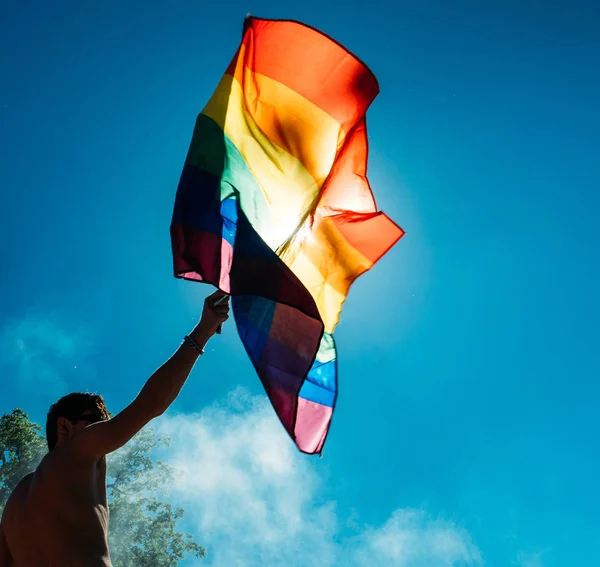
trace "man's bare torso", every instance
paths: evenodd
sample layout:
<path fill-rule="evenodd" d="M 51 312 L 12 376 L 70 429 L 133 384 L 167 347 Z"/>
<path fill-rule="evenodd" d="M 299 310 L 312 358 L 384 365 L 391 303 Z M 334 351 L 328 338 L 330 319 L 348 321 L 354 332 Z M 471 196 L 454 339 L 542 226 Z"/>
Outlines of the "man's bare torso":
<path fill-rule="evenodd" d="M 15 567 L 111 567 L 107 545 L 108 511 L 106 493 L 106 460 L 86 461 L 74 458 L 69 441 L 44 457 L 36 471 L 25 476 L 19 483 L 8 500 L 2 519 L 2 527 Z"/>

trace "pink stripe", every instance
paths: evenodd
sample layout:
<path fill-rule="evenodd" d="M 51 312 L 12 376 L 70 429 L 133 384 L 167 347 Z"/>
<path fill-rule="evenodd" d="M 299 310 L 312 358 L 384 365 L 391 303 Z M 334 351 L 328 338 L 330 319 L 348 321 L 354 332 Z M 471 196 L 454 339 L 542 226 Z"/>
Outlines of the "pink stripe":
<path fill-rule="evenodd" d="M 219 284 L 219 288 L 226 293 L 230 293 L 231 291 L 230 274 L 233 256 L 233 248 L 227 240 L 223 239 L 221 243 L 221 268 Z"/>
<path fill-rule="evenodd" d="M 315 453 L 319 452 L 323 446 L 333 411 L 333 408 L 298 397 L 297 417 L 295 428 L 295 440 L 300 450 L 309 453 Z"/>
<path fill-rule="evenodd" d="M 184 279 L 196 281 L 203 281 L 203 279 L 200 275 L 195 272 L 184 272 L 177 275 L 180 277 Z"/>

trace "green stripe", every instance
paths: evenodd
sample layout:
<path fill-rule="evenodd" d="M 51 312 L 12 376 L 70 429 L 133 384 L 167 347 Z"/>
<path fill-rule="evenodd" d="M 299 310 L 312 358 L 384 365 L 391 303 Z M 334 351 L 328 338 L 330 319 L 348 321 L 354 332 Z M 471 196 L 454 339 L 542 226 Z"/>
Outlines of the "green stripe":
<path fill-rule="evenodd" d="M 326 363 L 336 359 L 336 350 L 335 345 L 332 334 L 328 333 L 324 333 L 316 356 L 316 361 L 320 363 Z"/>
<path fill-rule="evenodd" d="M 221 200 L 233 197 L 239 201 L 242 210 L 252 225 L 262 238 L 273 248 L 276 244 L 269 241 L 269 227 L 272 223 L 271 213 L 264 194 L 247 165 L 246 161 L 235 145 L 214 120 L 203 114 L 199 114 L 196 123 L 186 160 L 187 164 L 201 170 L 209 172 L 221 179 Z"/>

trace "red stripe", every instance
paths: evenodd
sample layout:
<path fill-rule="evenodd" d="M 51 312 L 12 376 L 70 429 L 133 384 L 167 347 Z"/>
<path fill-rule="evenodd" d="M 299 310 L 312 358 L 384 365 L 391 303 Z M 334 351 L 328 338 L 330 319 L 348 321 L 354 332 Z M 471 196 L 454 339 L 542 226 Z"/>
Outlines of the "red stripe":
<path fill-rule="evenodd" d="M 324 187 L 316 216 L 321 212 L 325 216 L 330 216 L 339 231 L 350 245 L 374 264 L 404 235 L 404 231 L 383 213 L 377 211 L 376 203 L 367 178 L 368 143 L 365 118 L 363 118 L 353 131 L 335 162 L 329 177 Z"/>
<path fill-rule="evenodd" d="M 250 70 L 267 76 L 282 83 L 319 107 L 337 120 L 346 132 L 361 118 L 380 91 L 375 76 L 359 59 L 329 37 L 316 30 L 297 22 L 264 20 L 248 18 L 242 43 L 245 47 L 244 63 Z M 226 71 L 234 77 L 239 50 Z"/>

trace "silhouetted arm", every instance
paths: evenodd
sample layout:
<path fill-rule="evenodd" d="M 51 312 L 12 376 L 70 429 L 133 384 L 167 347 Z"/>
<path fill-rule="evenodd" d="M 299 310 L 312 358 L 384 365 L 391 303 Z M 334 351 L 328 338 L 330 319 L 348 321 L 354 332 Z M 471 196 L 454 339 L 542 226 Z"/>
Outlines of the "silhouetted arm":
<path fill-rule="evenodd" d="M 189 344 L 183 344 L 148 380 L 134 401 L 122 411 L 110 420 L 93 424 L 87 427 L 73 439 L 73 445 L 76 453 L 86 456 L 97 458 L 116 450 L 124 445 L 151 420 L 165 412 L 178 395 L 186 381 L 199 355 Z M 201 321 L 190 335 L 199 347 L 203 348 L 220 326 L 228 317 L 229 308 L 228 297 L 222 292 L 218 291 L 206 299 Z M 219 304 L 214 304 L 221 300 Z"/>

